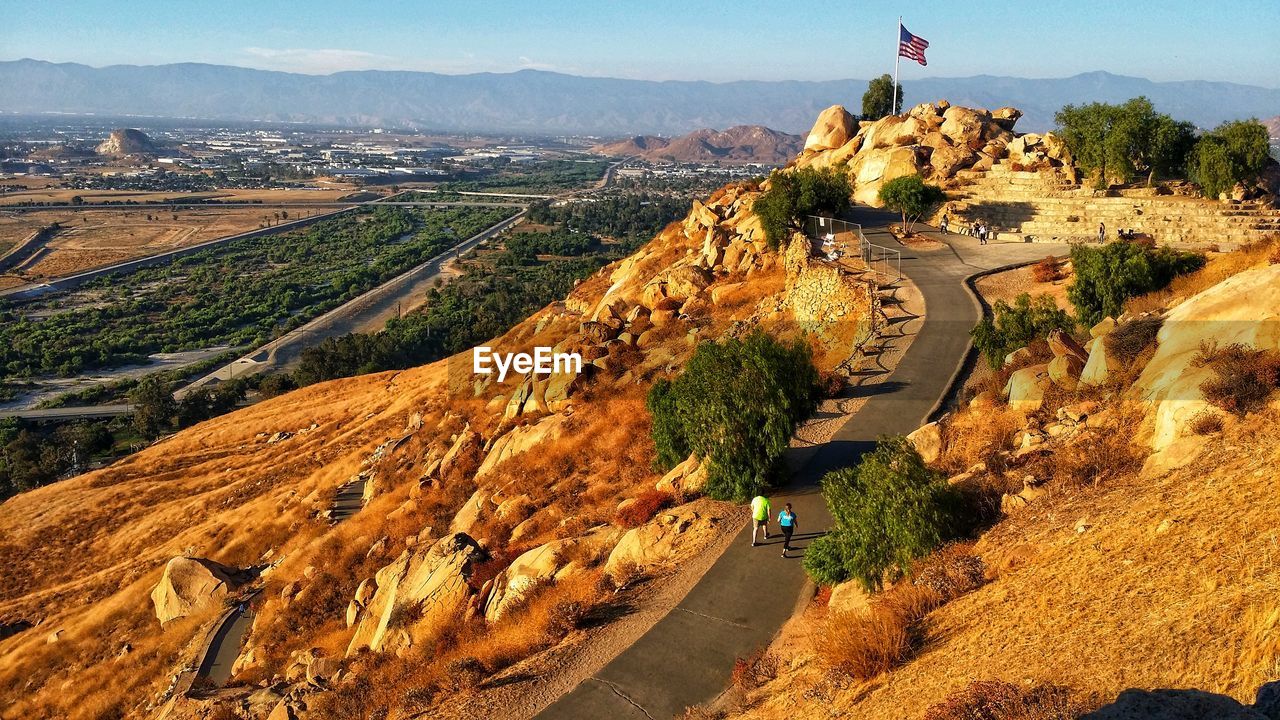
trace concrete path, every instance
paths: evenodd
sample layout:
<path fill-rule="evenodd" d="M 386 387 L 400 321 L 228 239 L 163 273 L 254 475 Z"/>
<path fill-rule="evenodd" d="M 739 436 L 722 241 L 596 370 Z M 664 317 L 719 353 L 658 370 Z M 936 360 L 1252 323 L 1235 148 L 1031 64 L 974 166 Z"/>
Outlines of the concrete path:
<path fill-rule="evenodd" d="M 734 661 L 766 646 L 789 617 L 805 602 L 806 579 L 798 551 L 783 559 L 778 536 L 761 547 L 751 547 L 750 528 L 746 528 L 673 611 L 593 676 L 538 715 L 548 719 L 666 720 L 682 715 L 687 707 L 710 701 L 728 687 Z M 926 302 L 926 318 L 912 345 L 886 381 L 852 390 L 872 395 L 860 411 L 849 417 L 831 440 L 809 457 L 787 486 L 772 497 L 774 517 L 784 502 L 792 502 L 799 519 L 798 547 L 803 548 L 831 524 L 818 484 L 829 470 L 854 465 L 881 435 L 906 434 L 924 423 L 946 392 L 969 352 L 969 332 L 981 316 L 980 306 L 965 286 L 965 279 L 982 271 L 1068 251 L 1065 245 L 1010 243 L 979 246 L 973 237 L 947 236 L 947 248 L 925 251 L 906 249 L 886 231 L 893 215 L 859 207 L 846 218 L 863 224 L 870 242 L 902 251 L 902 270 L 919 288 Z"/>

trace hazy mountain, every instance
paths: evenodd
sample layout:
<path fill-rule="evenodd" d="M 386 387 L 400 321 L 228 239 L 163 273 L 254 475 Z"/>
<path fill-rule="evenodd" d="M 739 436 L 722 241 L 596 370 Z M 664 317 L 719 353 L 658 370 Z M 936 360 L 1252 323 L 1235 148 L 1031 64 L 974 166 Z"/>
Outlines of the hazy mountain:
<path fill-rule="evenodd" d="M 1280 139 L 1280 115 L 1278 115 L 1262 122 L 1268 128 L 1269 134 L 1273 140 Z"/>
<path fill-rule="evenodd" d="M 610 156 L 636 156 L 651 160 L 672 160 L 680 162 L 758 163 L 783 164 L 795 157 L 803 147 L 803 137 L 779 132 L 759 125 L 753 126 L 738 126 L 722 131 L 703 129 L 675 138 L 643 135 L 594 147 L 593 151 Z"/>
<path fill-rule="evenodd" d="M 316 76 L 202 64 L 91 67 L 78 64 L 20 60 L 0 63 L 0 110 L 19 113 L 51 112 L 394 126 L 446 130 L 592 133 L 615 136 L 626 133 L 681 134 L 700 128 L 759 124 L 789 132 L 806 132 L 820 110 L 837 102 L 857 110 L 867 81 L 854 79 L 822 82 L 662 82 L 584 77 L 529 70 L 505 74 L 446 75 L 420 72 L 362 71 Z M 1270 117 L 1280 112 L 1280 90 L 1228 83 L 1195 81 L 1161 83 L 1097 72 L 1059 79 L 1030 79 L 989 76 L 912 80 L 905 83 L 907 105 L 944 98 L 958 104 L 994 107 L 1013 105 L 1025 111 L 1021 129 L 1045 129 L 1051 125 L 1053 113 L 1064 103 L 1121 100 L 1145 94 L 1161 109 L 1205 127 L 1242 116 Z"/>

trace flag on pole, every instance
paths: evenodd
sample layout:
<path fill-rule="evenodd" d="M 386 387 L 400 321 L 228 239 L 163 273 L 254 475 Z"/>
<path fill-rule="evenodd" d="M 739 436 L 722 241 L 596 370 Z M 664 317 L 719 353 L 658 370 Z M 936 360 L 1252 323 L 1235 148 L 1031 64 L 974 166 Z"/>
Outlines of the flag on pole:
<path fill-rule="evenodd" d="M 929 47 L 929 43 L 924 39 L 911 33 L 904 27 L 900 26 L 900 35 L 898 56 L 913 60 L 917 62 L 922 66 L 927 66 L 925 55 L 925 50 Z"/>

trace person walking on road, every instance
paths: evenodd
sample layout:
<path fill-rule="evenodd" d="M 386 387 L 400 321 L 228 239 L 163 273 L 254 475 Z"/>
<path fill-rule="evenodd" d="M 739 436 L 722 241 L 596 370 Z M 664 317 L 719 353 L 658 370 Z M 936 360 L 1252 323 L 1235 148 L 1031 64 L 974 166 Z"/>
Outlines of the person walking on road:
<path fill-rule="evenodd" d="M 752 523 L 753 521 L 752 546 L 757 546 L 757 535 L 762 528 L 764 532 L 764 539 L 768 540 L 770 537 L 768 526 L 771 509 L 769 499 L 762 495 L 758 495 L 751 500 Z"/>
<path fill-rule="evenodd" d="M 1105 224 L 1101 222 L 1098 227 L 1098 243 L 1104 243 L 1105 241 L 1106 233 Z"/>
<path fill-rule="evenodd" d="M 944 214 L 941 219 L 939 225 L 941 233 L 944 235 L 948 234 L 948 230 L 949 220 L 948 215 Z"/>
<path fill-rule="evenodd" d="M 793 534 L 798 526 L 797 517 L 792 509 L 791 503 L 786 503 L 783 510 L 778 514 L 778 522 L 784 539 L 783 546 L 782 556 L 787 558 L 787 554 L 791 549 L 790 543 Z"/>

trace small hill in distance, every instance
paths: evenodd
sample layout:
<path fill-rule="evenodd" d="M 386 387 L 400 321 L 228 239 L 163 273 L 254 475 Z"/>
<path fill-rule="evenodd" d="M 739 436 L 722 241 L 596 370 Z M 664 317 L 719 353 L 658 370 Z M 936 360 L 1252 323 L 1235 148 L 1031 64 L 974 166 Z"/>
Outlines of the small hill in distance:
<path fill-rule="evenodd" d="M 123 157 L 133 155 L 152 155 L 159 151 L 160 147 L 148 136 L 138 129 L 126 128 L 112 130 L 107 140 L 97 146 L 96 151 L 99 155 L 115 157 Z"/>
<path fill-rule="evenodd" d="M 1280 139 L 1280 115 L 1276 116 L 1261 122 L 1268 130 L 1270 138 L 1274 140 Z"/>
<path fill-rule="evenodd" d="M 741 164 L 757 163 L 782 165 L 794 158 L 803 147 L 803 138 L 758 125 L 742 125 L 719 131 L 712 129 L 703 129 L 675 138 L 646 135 L 636 136 L 622 141 L 594 146 L 593 151 L 604 155 L 615 156 L 634 156 L 649 160 L 668 160 L 677 162 Z"/>

